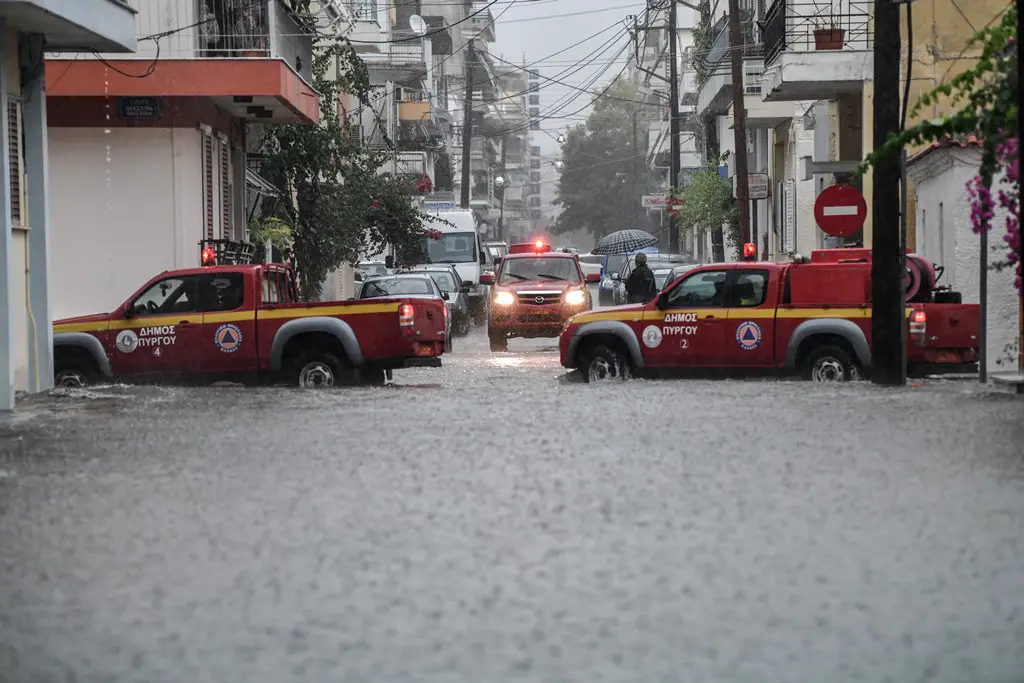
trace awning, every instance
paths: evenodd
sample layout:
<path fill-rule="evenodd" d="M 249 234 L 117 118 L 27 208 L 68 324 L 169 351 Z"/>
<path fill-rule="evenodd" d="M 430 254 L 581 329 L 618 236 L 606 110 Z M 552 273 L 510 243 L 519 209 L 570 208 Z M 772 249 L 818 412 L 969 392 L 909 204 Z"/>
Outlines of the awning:
<path fill-rule="evenodd" d="M 268 196 L 280 197 L 283 193 L 275 187 L 268 181 L 251 169 L 246 169 L 246 182 L 247 186 L 253 188 L 259 193 Z"/>

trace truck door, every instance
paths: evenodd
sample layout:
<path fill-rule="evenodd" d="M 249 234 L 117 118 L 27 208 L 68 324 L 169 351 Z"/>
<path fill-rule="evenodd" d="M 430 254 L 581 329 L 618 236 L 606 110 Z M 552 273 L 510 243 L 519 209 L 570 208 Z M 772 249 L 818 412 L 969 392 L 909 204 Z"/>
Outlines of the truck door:
<path fill-rule="evenodd" d="M 766 269 L 734 269 L 730 289 L 729 306 L 725 331 L 725 351 L 724 365 L 730 367 L 769 368 L 775 366 L 774 351 L 776 301 L 769 294 L 770 271 Z"/>
<path fill-rule="evenodd" d="M 218 375 L 234 375 L 257 371 L 257 360 L 255 320 L 256 301 L 254 292 L 247 288 L 245 275 L 240 272 L 210 272 L 200 276 L 199 291 L 203 315 L 201 339 L 202 372 Z"/>
<path fill-rule="evenodd" d="M 111 365 L 115 375 L 132 376 L 174 376 L 190 372 L 195 367 L 199 330 L 201 319 L 198 301 L 198 275 L 177 275 L 160 279 L 144 291 L 130 303 L 123 320 L 111 322 L 110 332 L 114 340 Z"/>
<path fill-rule="evenodd" d="M 663 307 L 651 307 L 645 310 L 643 324 L 638 332 L 648 364 L 653 367 L 681 368 L 692 367 L 713 367 L 721 364 L 725 336 L 728 269 L 695 271 L 666 292 Z"/>

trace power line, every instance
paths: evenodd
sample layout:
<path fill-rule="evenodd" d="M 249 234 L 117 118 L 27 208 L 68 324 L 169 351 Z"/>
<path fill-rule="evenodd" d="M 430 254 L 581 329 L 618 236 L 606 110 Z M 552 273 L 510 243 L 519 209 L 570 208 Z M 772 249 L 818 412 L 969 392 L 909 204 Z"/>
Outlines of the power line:
<path fill-rule="evenodd" d="M 455 22 L 444 27 L 431 31 L 426 32 L 421 35 L 415 35 L 399 39 L 383 41 L 367 41 L 353 40 L 349 39 L 349 43 L 375 45 L 400 43 L 418 40 L 440 33 L 446 33 L 449 29 L 459 25 L 489 10 L 499 0 L 491 0 L 487 5 Z M 506 11 L 518 0 L 510 0 L 509 3 L 502 12 Z M 497 17 L 494 17 L 488 25 L 492 25 Z"/>

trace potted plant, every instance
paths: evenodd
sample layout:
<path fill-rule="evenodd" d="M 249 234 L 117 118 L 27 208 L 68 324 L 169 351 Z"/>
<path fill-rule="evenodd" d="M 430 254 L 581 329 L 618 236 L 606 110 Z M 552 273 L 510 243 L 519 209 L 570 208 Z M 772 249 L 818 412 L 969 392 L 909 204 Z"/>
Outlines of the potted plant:
<path fill-rule="evenodd" d="M 831 0 L 827 17 L 823 17 L 817 12 L 814 18 L 814 28 L 813 32 L 816 50 L 841 50 L 845 40 L 845 29 L 839 26 L 839 19 L 835 12 Z"/>

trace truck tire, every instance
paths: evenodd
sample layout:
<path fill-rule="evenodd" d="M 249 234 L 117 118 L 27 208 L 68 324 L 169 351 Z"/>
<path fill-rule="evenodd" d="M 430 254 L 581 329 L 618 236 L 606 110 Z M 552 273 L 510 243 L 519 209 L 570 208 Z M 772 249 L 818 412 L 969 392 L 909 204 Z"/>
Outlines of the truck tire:
<path fill-rule="evenodd" d="M 804 380 L 822 383 L 831 383 L 852 381 L 859 378 L 859 369 L 848 352 L 839 346 L 833 345 L 825 345 L 813 349 L 805 359 L 801 369 L 801 374 Z"/>
<path fill-rule="evenodd" d="M 81 388 L 94 384 L 98 377 L 94 365 L 78 355 L 70 355 L 63 357 L 55 358 L 54 375 L 54 386 L 58 388 Z"/>
<path fill-rule="evenodd" d="M 623 354 L 616 350 L 604 345 L 597 345 L 588 349 L 582 354 L 578 370 L 583 382 L 588 383 L 607 381 L 623 381 L 629 379 L 630 374 L 629 359 Z"/>
<path fill-rule="evenodd" d="M 508 350 L 508 338 L 502 333 L 497 333 L 488 328 L 488 334 L 490 349 L 493 352 L 504 352 Z"/>
<path fill-rule="evenodd" d="M 382 368 L 368 365 L 360 370 L 360 379 L 362 385 L 369 386 L 384 386 L 386 383 L 386 371 Z"/>
<path fill-rule="evenodd" d="M 303 388 L 332 388 L 346 383 L 345 366 L 341 359 L 329 352 L 318 350 L 309 350 L 301 353 L 296 357 L 292 365 L 294 383 Z"/>
<path fill-rule="evenodd" d="M 468 313 L 464 314 L 461 314 L 457 316 L 454 322 L 454 332 L 459 336 L 467 336 L 470 332 L 471 324 Z"/>

